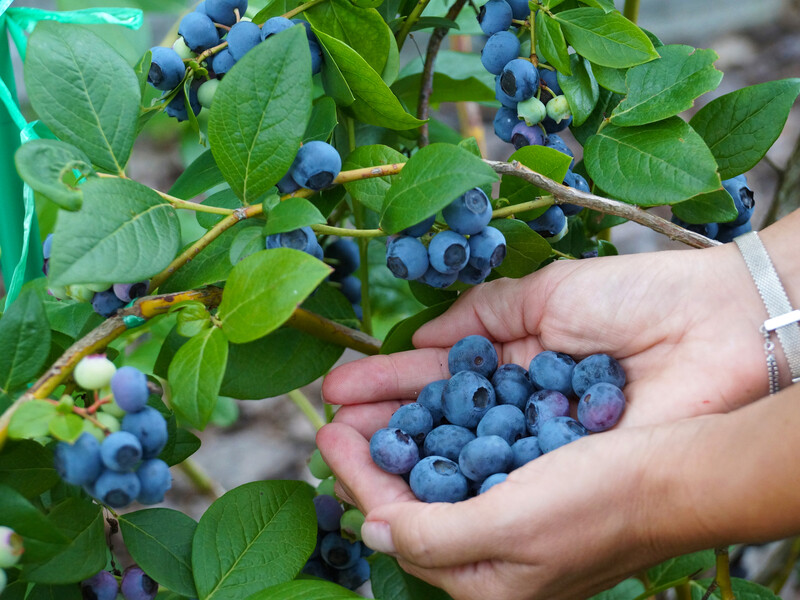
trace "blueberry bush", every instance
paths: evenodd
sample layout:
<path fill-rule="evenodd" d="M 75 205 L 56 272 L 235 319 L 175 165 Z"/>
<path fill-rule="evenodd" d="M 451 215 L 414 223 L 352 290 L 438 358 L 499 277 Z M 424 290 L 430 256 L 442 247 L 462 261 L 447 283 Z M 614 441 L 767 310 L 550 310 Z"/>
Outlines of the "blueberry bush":
<path fill-rule="evenodd" d="M 800 90 L 800 79 L 769 81 L 708 98 L 722 81 L 714 50 L 666 44 L 636 24 L 638 0 L 626 0 L 623 13 L 607 0 L 402 0 L 205 0 L 189 7 L 176 0 L 164 5 L 183 11 L 167 39 L 130 64 L 94 22 L 138 28 L 142 15 L 135 9 L 101 9 L 60 13 L 2 5 L 4 24 L 24 61 L 24 83 L 33 114 L 27 120 L 14 103 L 13 80 L 4 72 L 4 102 L 21 139 L 13 158 L 26 210 L 13 242 L 2 233 L 6 301 L 0 324 L 0 587 L 3 598 L 264 600 L 356 597 L 368 578 L 376 599 L 439 599 L 447 595 L 404 573 L 391 557 L 373 553 L 358 540 L 363 514 L 333 498 L 333 476 L 316 451 L 308 464 L 319 488 L 300 481 L 252 481 L 222 494 L 197 521 L 180 511 L 156 506 L 170 496 L 170 467 L 190 463 L 221 399 L 259 400 L 287 393 L 318 428 L 325 421 L 298 389 L 326 374 L 347 348 L 371 355 L 409 349 L 415 328 L 442 313 L 464 291 L 488 279 L 522 277 L 552 262 L 616 254 L 610 231 L 629 220 L 697 248 L 722 243 L 751 228 L 754 196 L 745 178 L 779 136 Z M 388 471 L 407 474 L 422 499 L 459 500 L 501 482 L 507 471 L 541 454 L 535 435 L 549 427 L 547 450 L 611 425 L 624 407 L 623 378 L 593 379 L 592 369 L 609 369 L 608 356 L 577 363 L 554 347 L 525 368 L 493 363 L 478 339 L 451 355 L 453 379 L 432 383 L 373 440 L 374 455 Z M 769 588 L 732 576 L 726 548 L 669 560 L 597 597 L 618 600 L 642 599 L 675 587 L 683 598 L 706 598 L 711 579 L 747 598 L 775 598 Z M 195 157 L 168 190 L 154 189 L 127 176 L 135 141 L 166 115 L 189 134 Z M 480 144 L 431 115 L 446 102 L 480 103 L 496 112 L 493 131 L 508 147 L 506 162 L 481 157 Z M 587 395 L 583 424 L 562 422 L 567 394 Z M 474 461 L 496 452 L 500 473 L 477 472 Z M 441 49 L 452 32 L 471 36 L 472 48 Z M 418 56 L 405 59 L 404 46 L 426 39 Z M 644 209 L 670 205 L 672 221 Z M 58 216 L 36 222 L 35 207 Z M 479 399 L 467 407 L 457 394 Z"/>

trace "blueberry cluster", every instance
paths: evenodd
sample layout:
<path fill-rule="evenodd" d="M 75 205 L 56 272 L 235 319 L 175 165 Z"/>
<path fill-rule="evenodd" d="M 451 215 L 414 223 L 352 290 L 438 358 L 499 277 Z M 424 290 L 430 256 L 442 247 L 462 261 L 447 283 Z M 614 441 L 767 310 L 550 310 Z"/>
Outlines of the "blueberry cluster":
<path fill-rule="evenodd" d="M 158 592 L 158 584 L 151 578 L 138 566 L 132 565 L 124 570 L 120 583 L 109 571 L 101 571 L 92 577 L 81 582 L 82 597 L 86 600 L 115 600 L 120 591 L 125 600 L 153 600 Z"/>
<path fill-rule="evenodd" d="M 22 536 L 18 534 L 10 528 L 5 526 L 0 526 L 0 595 L 2 594 L 7 582 L 7 576 L 4 569 L 15 566 L 19 561 L 24 551 Z"/>
<path fill-rule="evenodd" d="M 208 72 L 207 80 L 203 82 L 194 82 L 190 88 L 189 104 L 194 114 L 198 114 L 202 107 L 210 107 L 220 79 L 249 51 L 264 40 L 299 23 L 305 27 L 311 54 L 312 73 L 317 74 L 321 69 L 323 57 L 320 45 L 308 23 L 298 19 L 289 20 L 283 17 L 272 17 L 260 26 L 244 16 L 248 6 L 248 0 L 205 0 L 181 20 L 178 31 L 179 36 L 172 48 L 158 47 L 151 48 L 152 60 L 147 82 L 159 90 L 170 92 L 179 86 L 184 80 L 186 68 L 184 62 L 195 59 L 198 55 L 227 42 L 226 47 L 205 58 L 204 65 Z M 185 94 L 182 88 L 167 105 L 166 112 L 180 121 L 188 119 Z"/>
<path fill-rule="evenodd" d="M 722 181 L 723 187 L 732 197 L 737 211 L 737 217 L 732 221 L 724 223 L 718 223 L 690 224 L 673 215 L 672 222 L 684 228 L 712 239 L 715 239 L 723 243 L 731 242 L 735 238 L 752 230 L 751 218 L 754 211 L 754 193 L 748 186 L 746 176 L 743 174 L 736 177 Z"/>
<path fill-rule="evenodd" d="M 333 495 L 321 494 L 314 497 L 314 505 L 318 523 L 317 542 L 313 552 L 303 569 L 303 573 L 331 581 L 349 589 L 354 590 L 370 578 L 370 566 L 365 557 L 371 554 L 371 550 L 362 544 L 357 538 L 360 534 L 360 527 L 364 519 L 363 515 L 356 508 L 346 511 Z"/>
<path fill-rule="evenodd" d="M 339 286 L 341 292 L 351 304 L 358 319 L 362 321 L 363 315 L 361 304 L 361 280 L 353 274 L 360 268 L 360 257 L 358 245 L 350 239 L 340 238 L 327 245 L 324 250 L 325 259 L 333 266 L 334 271 L 330 276 L 330 281 Z"/>
<path fill-rule="evenodd" d="M 59 300 L 68 297 L 81 302 L 90 302 L 95 312 L 106 318 L 113 315 L 120 309 L 133 300 L 146 295 L 149 284 L 148 280 L 134 283 L 98 284 L 75 284 L 61 288 L 50 288 L 49 292 Z M 49 271 L 49 259 L 51 254 L 53 234 L 48 234 L 43 244 L 43 254 L 44 260 L 43 271 L 46 276 Z"/>
<path fill-rule="evenodd" d="M 101 502 L 115 508 L 123 508 L 135 500 L 143 504 L 155 504 L 161 502 L 172 483 L 168 465 L 157 457 L 167 442 L 167 423 L 159 411 L 147 405 L 149 390 L 146 376 L 136 368 L 128 366 L 115 370 L 113 365 L 103 355 L 85 357 L 75 370 L 74 376 L 77 383 L 85 388 L 96 390 L 109 386 L 114 400 L 102 406 L 113 418 L 103 421 L 110 432 L 99 440 L 90 432 L 83 432 L 74 443 L 59 442 L 54 449 L 55 469 L 66 483 L 83 486 L 86 492 Z"/>
<path fill-rule="evenodd" d="M 626 379 L 623 369 L 615 359 L 605 354 L 593 354 L 578 362 L 565 353 L 545 351 L 533 357 L 528 370 L 514 364 L 498 365 L 498 356 L 491 342 L 482 336 L 472 334 L 453 345 L 448 357 L 450 379 L 434 381 L 423 388 L 416 402 L 402 406 L 392 416 L 387 427 L 377 431 L 370 440 L 370 452 L 373 460 L 383 471 L 408 477 L 409 485 L 417 498 L 426 502 L 456 502 L 485 491 L 506 479 L 507 473 L 540 456 L 588 434 L 607 430 L 618 422 L 625 408 L 624 386 Z"/>
<path fill-rule="evenodd" d="M 483 282 L 492 269 L 500 265 L 506 256 L 506 241 L 504 235 L 497 229 L 488 225 L 492 216 L 492 205 L 487 195 L 481 188 L 473 188 L 457 198 L 442 210 L 445 221 L 450 228 L 428 236 L 435 220 L 434 214 L 424 221 L 404 230 L 398 235 L 390 236 L 387 241 L 386 250 L 387 266 L 395 277 L 408 280 L 415 280 L 436 288 L 446 288 L 457 280 L 473 285 Z M 420 238 L 428 240 L 427 249 Z"/>

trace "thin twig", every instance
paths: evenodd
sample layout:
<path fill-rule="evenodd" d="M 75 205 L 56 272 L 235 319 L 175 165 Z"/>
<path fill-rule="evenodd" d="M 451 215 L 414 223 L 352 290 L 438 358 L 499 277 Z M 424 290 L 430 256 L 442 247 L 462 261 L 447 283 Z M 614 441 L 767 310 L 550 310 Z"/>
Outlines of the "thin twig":
<path fill-rule="evenodd" d="M 297 389 L 289 392 L 287 394 L 292 401 L 305 416 L 316 430 L 320 429 L 325 425 L 325 421 L 319 414 L 306 395 L 301 392 L 301 390 Z"/>
<path fill-rule="evenodd" d="M 721 600 L 736 600 L 732 588 L 730 573 L 730 565 L 729 554 L 727 546 L 723 546 L 715 549 L 716 561 L 716 569 L 715 580 L 720 590 Z"/>
<path fill-rule="evenodd" d="M 410 32 L 413 26 L 419 19 L 422 13 L 429 2 L 429 0 L 418 0 L 418 1 L 414 8 L 408 16 L 398 32 L 396 38 L 398 50 L 402 50 L 406 38 Z"/>
<path fill-rule="evenodd" d="M 334 321 L 325 318 L 301 308 L 297 308 L 286 323 L 286 325 L 298 330 L 306 332 L 313 335 L 319 339 L 350 348 L 368 355 L 379 354 L 381 342 L 365 333 L 349 328 Z"/>

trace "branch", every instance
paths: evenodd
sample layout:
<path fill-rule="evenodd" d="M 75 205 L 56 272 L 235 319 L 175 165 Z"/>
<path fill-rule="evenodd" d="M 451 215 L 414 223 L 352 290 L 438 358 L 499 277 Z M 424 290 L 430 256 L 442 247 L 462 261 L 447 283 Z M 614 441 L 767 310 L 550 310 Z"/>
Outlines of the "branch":
<path fill-rule="evenodd" d="M 286 323 L 286 325 L 298 330 L 308 333 L 319 339 L 345 347 L 353 349 L 367 355 L 374 355 L 380 352 L 381 342 L 365 333 L 350 328 L 306 310 L 298 307 Z"/>
<path fill-rule="evenodd" d="M 498 173 L 521 178 L 553 195 L 556 204 L 570 203 L 604 213 L 621 217 L 640 224 L 677 241 L 696 248 L 703 248 L 721 245 L 719 242 L 690 231 L 648 212 L 637 206 L 579 191 L 553 181 L 515 161 L 510 163 L 488 160 L 483 160 Z"/>
<path fill-rule="evenodd" d="M 736 600 L 731 585 L 729 554 L 727 546 L 715 548 L 716 560 L 716 573 L 714 581 L 716 582 L 720 590 L 721 600 Z"/>
<path fill-rule="evenodd" d="M 409 14 L 396 36 L 398 50 L 402 50 L 406 38 L 413 26 L 419 19 L 422 13 L 429 2 L 429 0 L 418 0 L 418 2 L 410 14 Z"/>

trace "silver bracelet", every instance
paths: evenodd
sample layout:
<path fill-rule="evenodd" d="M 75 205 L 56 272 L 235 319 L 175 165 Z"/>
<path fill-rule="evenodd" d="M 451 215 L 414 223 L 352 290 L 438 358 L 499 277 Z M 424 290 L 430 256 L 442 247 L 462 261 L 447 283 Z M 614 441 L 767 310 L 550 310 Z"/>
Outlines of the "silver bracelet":
<path fill-rule="evenodd" d="M 775 345 L 772 339 L 772 332 L 776 333 L 789 365 L 793 383 L 800 383 L 800 310 L 793 310 L 788 298 L 765 247 L 755 231 L 739 236 L 734 240 L 739 248 L 765 306 L 769 317 L 759 329 L 765 339 L 764 347 L 768 371 L 770 394 L 776 393 L 780 388 L 778 366 L 774 351 Z"/>

